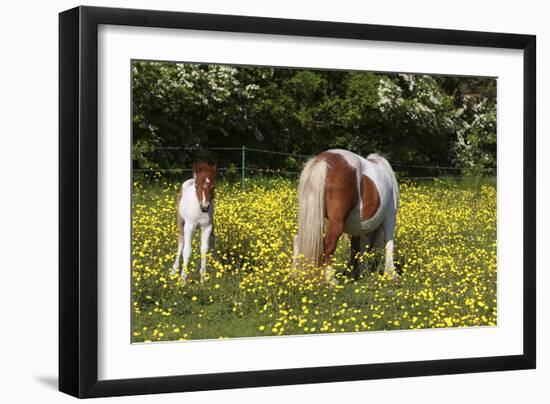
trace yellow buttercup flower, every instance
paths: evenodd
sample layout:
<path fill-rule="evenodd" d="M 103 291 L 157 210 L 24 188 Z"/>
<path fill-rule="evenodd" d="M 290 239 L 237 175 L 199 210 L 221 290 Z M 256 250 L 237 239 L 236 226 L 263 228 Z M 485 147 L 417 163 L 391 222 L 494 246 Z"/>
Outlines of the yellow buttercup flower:
<path fill-rule="evenodd" d="M 342 235 L 333 259 L 336 285 L 322 283 L 323 268 L 311 268 L 304 274 L 293 275 L 290 270 L 293 257 L 293 239 L 297 229 L 296 219 L 297 185 L 295 178 L 267 177 L 247 179 L 246 190 L 242 191 L 239 183 L 220 179 L 216 184 L 215 215 L 215 249 L 207 255 L 207 279 L 201 284 L 198 272 L 200 266 L 199 235 L 192 241 L 193 257 L 187 269 L 187 282 L 179 282 L 179 274 L 169 276 L 177 248 L 174 198 L 181 183 L 168 181 L 159 176 L 152 180 L 135 179 L 132 203 L 132 340 L 138 342 L 266 335 L 280 335 L 448 327 L 497 326 L 496 187 L 490 181 L 474 187 L 442 180 L 435 182 L 401 182 L 401 199 L 395 237 L 395 262 L 401 279 L 396 283 L 382 275 L 383 259 L 376 250 L 357 255 L 363 272 L 358 280 L 352 279 L 349 264 L 349 237 Z"/>

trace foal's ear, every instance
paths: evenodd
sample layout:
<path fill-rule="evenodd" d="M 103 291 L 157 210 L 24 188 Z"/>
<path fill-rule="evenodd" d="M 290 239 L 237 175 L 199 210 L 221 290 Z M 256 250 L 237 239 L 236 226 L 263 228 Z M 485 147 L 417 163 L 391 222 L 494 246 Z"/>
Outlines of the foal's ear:
<path fill-rule="evenodd" d="M 200 164 L 198 163 L 194 163 L 192 166 L 193 172 L 193 176 L 196 177 L 196 176 L 200 170 Z"/>

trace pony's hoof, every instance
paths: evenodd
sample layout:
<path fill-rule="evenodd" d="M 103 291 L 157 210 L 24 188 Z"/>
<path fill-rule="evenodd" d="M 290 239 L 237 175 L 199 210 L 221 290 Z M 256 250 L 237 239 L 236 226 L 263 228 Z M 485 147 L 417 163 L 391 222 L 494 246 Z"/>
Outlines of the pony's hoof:
<path fill-rule="evenodd" d="M 201 284 L 205 282 L 205 277 L 203 276 L 200 277 L 200 282 Z"/>
<path fill-rule="evenodd" d="M 187 275 L 183 276 L 183 275 L 179 277 L 179 279 L 183 284 L 187 283 Z"/>
<path fill-rule="evenodd" d="M 332 276 L 330 277 L 325 277 L 325 282 L 328 286 L 330 288 L 337 286 L 339 283 L 336 277 Z"/>
<path fill-rule="evenodd" d="M 172 267 L 170 271 L 170 275 L 173 276 L 177 274 L 178 270 L 178 268 L 176 267 Z"/>
<path fill-rule="evenodd" d="M 385 276 L 388 280 L 394 283 L 398 283 L 401 281 L 401 277 L 395 272 L 391 273 L 386 273 Z"/>

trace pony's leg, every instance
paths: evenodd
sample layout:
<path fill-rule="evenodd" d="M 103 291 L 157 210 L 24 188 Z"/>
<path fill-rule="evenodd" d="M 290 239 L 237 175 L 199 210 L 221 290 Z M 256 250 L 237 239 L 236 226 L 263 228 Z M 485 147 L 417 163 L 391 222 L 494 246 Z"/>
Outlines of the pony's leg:
<path fill-rule="evenodd" d="M 209 250 L 210 244 L 210 239 L 213 232 L 212 230 L 213 226 L 211 224 L 201 228 L 201 245 L 200 249 L 201 257 L 200 278 L 200 282 L 203 283 L 205 278 L 206 269 L 206 265 L 207 255 Z"/>
<path fill-rule="evenodd" d="M 360 237 L 359 248 L 359 257 L 362 257 L 367 250 L 368 242 L 368 235 L 365 235 Z M 363 273 L 367 267 L 366 266 L 366 262 L 362 264 L 364 265 L 358 265 L 359 271 L 360 271 L 359 275 L 360 275 L 362 271 Z"/>
<path fill-rule="evenodd" d="M 380 226 L 373 234 L 372 242 L 371 247 L 376 250 L 383 248 L 385 245 L 385 235 L 384 226 Z"/>
<path fill-rule="evenodd" d="M 181 278 L 184 282 L 187 277 L 187 270 L 189 262 L 191 255 L 192 241 L 193 235 L 195 228 L 195 224 L 190 223 L 186 222 L 184 226 L 184 236 L 183 259 L 183 265 L 181 273 Z"/>
<path fill-rule="evenodd" d="M 324 253 L 325 275 L 325 280 L 329 283 L 336 283 L 333 277 L 332 262 L 332 256 L 337 246 L 338 241 L 340 237 L 343 232 L 344 226 L 344 220 L 329 220 L 328 229 L 324 241 Z"/>
<path fill-rule="evenodd" d="M 395 224 L 395 214 L 391 214 L 384 222 L 383 227 L 385 243 L 385 267 L 384 272 L 390 279 L 394 279 L 398 278 L 395 268 L 393 259 L 394 245 L 393 240 L 393 236 Z"/>
<path fill-rule="evenodd" d="M 355 279 L 359 278 L 361 271 L 361 269 L 358 261 L 358 257 L 364 252 L 366 243 L 367 242 L 367 238 L 363 236 L 362 237 L 356 236 L 350 236 L 350 256 L 349 265 L 352 270 L 352 274 Z"/>
<path fill-rule="evenodd" d="M 176 258 L 171 270 L 171 275 L 175 275 L 179 269 L 180 263 L 180 258 L 183 252 L 184 242 L 184 221 L 178 213 L 177 216 L 177 225 L 179 234 L 178 237 L 178 249 Z"/>
<path fill-rule="evenodd" d="M 370 253 L 374 252 L 373 261 L 373 265 L 375 265 L 370 268 L 370 272 L 376 272 L 378 265 L 378 252 L 384 248 L 385 244 L 384 230 L 383 225 L 381 225 L 368 235 L 368 242 L 367 240 L 369 254 Z M 367 264 L 367 270 L 368 268 L 368 262 Z"/>

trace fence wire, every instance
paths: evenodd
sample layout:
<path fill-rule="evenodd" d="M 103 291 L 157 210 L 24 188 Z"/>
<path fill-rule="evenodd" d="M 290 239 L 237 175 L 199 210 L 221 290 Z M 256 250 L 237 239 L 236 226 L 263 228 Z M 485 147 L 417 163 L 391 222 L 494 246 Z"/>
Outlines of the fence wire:
<path fill-rule="evenodd" d="M 246 167 L 246 157 L 247 153 L 259 153 L 288 156 L 304 159 L 315 157 L 312 155 L 284 152 L 248 147 L 244 146 L 238 147 L 208 147 L 208 148 L 196 146 L 160 146 L 148 153 L 164 150 L 171 151 L 184 150 L 182 151 L 202 150 L 225 151 L 239 151 L 241 154 L 241 165 L 229 167 L 218 167 L 217 170 L 224 172 L 230 171 L 240 175 L 242 188 L 244 189 L 245 185 L 246 172 L 253 173 L 267 174 L 300 175 L 300 171 L 291 171 L 268 168 Z M 456 171 L 460 171 L 464 169 L 463 167 L 453 167 L 449 166 L 391 163 L 392 167 L 405 169 L 410 168 L 416 169 L 437 170 L 442 174 L 445 170 Z M 157 172 L 162 173 L 184 173 L 194 171 L 190 168 L 147 168 L 143 169 L 133 169 L 132 172 L 153 173 Z M 396 173 L 397 177 L 404 180 L 424 180 L 447 179 L 457 179 L 470 178 L 466 176 L 448 176 L 444 175 L 436 176 L 403 176 Z"/>

